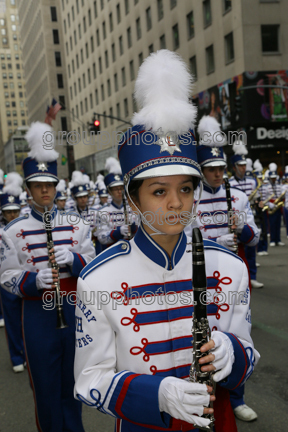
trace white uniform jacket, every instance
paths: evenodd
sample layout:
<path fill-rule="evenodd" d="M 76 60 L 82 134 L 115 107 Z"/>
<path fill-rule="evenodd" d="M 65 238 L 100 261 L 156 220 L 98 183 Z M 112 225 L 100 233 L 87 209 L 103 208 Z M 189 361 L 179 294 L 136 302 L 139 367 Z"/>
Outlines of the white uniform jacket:
<path fill-rule="evenodd" d="M 5 227 L 2 234 L 1 257 L 1 286 L 7 290 L 22 297 L 41 297 L 42 290 L 37 291 L 36 280 L 37 272 L 41 269 L 48 268 L 47 236 L 45 231 L 42 217 L 42 213 L 38 212 L 35 208 L 32 208 L 31 214 L 15 219 Z M 91 241 L 90 226 L 85 225 L 80 218 L 77 224 L 73 225 L 67 219 L 65 212 L 59 213 L 55 205 L 51 211 L 53 218 L 52 224 L 53 228 L 52 235 L 55 246 L 63 246 L 68 248 L 74 255 L 73 266 L 63 265 L 60 266 L 60 279 L 78 276 L 83 267 L 95 257 L 95 252 Z"/>
<path fill-rule="evenodd" d="M 267 202 L 267 204 L 271 209 L 274 207 L 274 203 L 277 198 L 279 198 L 283 191 L 282 186 L 278 183 L 274 182 L 276 183 L 273 184 L 269 182 L 265 190 L 265 195 L 266 193 L 264 200 L 268 199 L 272 194 L 273 192 L 274 196 Z"/>
<path fill-rule="evenodd" d="M 249 176 L 245 175 L 243 179 L 240 179 L 236 176 L 232 176 L 229 180 L 231 187 L 234 187 L 243 191 L 249 198 L 249 196 L 253 190 L 257 187 L 257 181 L 253 176 Z"/>
<path fill-rule="evenodd" d="M 217 188 L 213 188 L 205 184 L 204 183 L 201 199 L 198 205 L 197 210 L 196 226 L 200 228 L 203 237 L 214 241 L 219 237 L 229 233 L 227 207 L 226 190 L 221 186 Z M 245 223 L 241 233 L 237 235 L 239 242 L 243 243 L 249 246 L 255 246 L 259 241 L 259 237 L 260 233 L 258 228 L 255 223 L 253 214 L 246 194 L 237 188 L 231 187 L 230 190 L 232 210 L 238 215 L 239 221 L 244 219 Z M 187 227 L 186 231 L 187 235 L 192 235 L 191 228 Z M 195 198 L 197 197 L 197 192 Z"/>
<path fill-rule="evenodd" d="M 285 192 L 284 200 L 285 200 L 284 202 L 284 206 L 287 210 L 288 208 L 288 183 L 286 183 L 282 185 L 281 193 Z"/>
<path fill-rule="evenodd" d="M 161 380 L 168 376 L 187 378 L 192 360 L 191 334 L 193 291 L 191 282 L 192 268 L 192 258 L 185 233 L 181 234 L 170 260 L 167 254 L 140 226 L 134 238 L 130 242 L 122 240 L 104 251 L 81 272 L 77 287 L 76 324 L 75 396 L 83 402 L 117 418 L 116 431 L 128 432 L 149 431 L 168 427 L 171 419 L 169 414 L 159 412 L 158 393 Z M 208 296 L 211 301 L 207 308 L 209 321 L 211 329 L 225 332 L 233 343 L 235 360 L 231 374 L 221 385 L 228 389 L 236 388 L 249 377 L 260 355 L 254 349 L 250 334 L 251 327 L 250 300 L 247 269 L 241 258 L 214 242 L 205 239 L 205 249 Z M 168 430 L 185 430 L 181 427 Z"/>

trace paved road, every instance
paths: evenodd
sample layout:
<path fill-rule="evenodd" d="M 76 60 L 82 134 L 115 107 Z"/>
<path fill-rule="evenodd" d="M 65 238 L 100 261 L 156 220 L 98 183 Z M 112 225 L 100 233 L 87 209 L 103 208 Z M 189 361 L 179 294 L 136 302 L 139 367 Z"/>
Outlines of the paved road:
<path fill-rule="evenodd" d="M 265 283 L 264 289 L 253 290 L 252 301 L 252 336 L 256 347 L 261 354 L 261 358 L 258 365 L 246 386 L 246 403 L 255 409 L 259 416 L 258 420 L 249 424 L 238 421 L 238 432 L 286 432 L 288 428 L 287 404 L 288 400 L 288 373 L 287 369 L 288 343 L 287 307 L 288 303 L 288 241 L 283 228 L 282 237 L 286 243 L 285 247 L 269 248 L 269 256 L 257 258 L 261 266 L 258 270 L 257 279 Z M 7 351 L 4 329 L 0 329 L 0 432 L 36 432 L 34 417 L 34 406 L 32 392 L 29 386 L 27 371 L 17 375 L 12 372 Z M 85 406 L 83 410 L 83 420 L 86 432 L 114 432 L 113 419 Z"/>

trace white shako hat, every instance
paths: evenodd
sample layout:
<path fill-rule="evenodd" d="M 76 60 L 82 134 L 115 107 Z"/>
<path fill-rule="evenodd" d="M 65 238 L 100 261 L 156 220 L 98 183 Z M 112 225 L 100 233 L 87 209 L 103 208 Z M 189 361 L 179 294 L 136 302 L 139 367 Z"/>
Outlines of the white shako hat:
<path fill-rule="evenodd" d="M 197 148 L 197 153 L 198 161 L 201 167 L 202 168 L 206 167 L 223 166 L 227 166 L 225 159 L 224 160 L 223 146 L 227 144 L 226 134 L 220 130 L 220 125 L 214 117 L 210 116 L 203 116 L 200 121 L 198 127 L 198 133 L 200 138 L 199 145 Z"/>
<path fill-rule="evenodd" d="M 260 161 L 259 160 L 258 158 L 257 161 L 256 159 L 253 165 L 254 171 L 254 175 L 255 175 L 260 178 L 261 177 L 262 179 L 263 173 L 262 175 L 263 169 L 263 167 Z"/>
<path fill-rule="evenodd" d="M 245 155 L 249 154 L 248 153 L 247 147 L 244 142 L 240 140 L 236 140 L 233 144 L 233 146 L 232 148 L 234 152 L 234 155 L 232 156 L 230 160 L 233 165 L 244 165 L 247 163 L 246 160 Z"/>
<path fill-rule="evenodd" d="M 277 178 L 278 176 L 277 171 L 277 167 L 276 163 L 270 163 L 269 166 L 269 178 Z"/>
<path fill-rule="evenodd" d="M 201 178 L 201 170 L 197 160 L 196 143 L 193 127 L 197 112 L 196 108 L 190 101 L 192 90 L 192 78 L 185 63 L 179 55 L 168 50 L 160 50 L 146 58 L 139 69 L 134 95 L 140 111 L 134 114 L 132 120 L 133 127 L 128 130 L 124 135 L 118 146 L 118 155 L 124 177 L 124 182 L 127 190 L 130 181 L 161 176 L 182 175 L 192 175 Z"/>
<path fill-rule="evenodd" d="M 3 193 L 1 196 L 1 211 L 10 210 L 20 210 L 21 206 L 20 201 L 20 196 L 22 192 L 22 188 L 23 180 L 21 176 L 16 172 L 11 172 L 7 174 L 4 188 L 3 189 Z"/>
<path fill-rule="evenodd" d="M 55 201 L 58 200 L 65 200 L 67 199 L 66 190 L 66 183 L 64 179 L 61 179 L 58 184 L 56 188 L 56 194 Z"/>
<path fill-rule="evenodd" d="M 105 168 L 108 172 L 104 179 L 105 184 L 107 188 L 111 187 L 122 186 L 124 185 L 121 167 L 119 162 L 116 158 L 112 157 L 108 157 L 106 161 Z"/>
<path fill-rule="evenodd" d="M 72 174 L 71 185 L 70 189 L 72 193 L 75 198 L 83 196 L 88 195 L 89 191 L 87 189 L 87 184 L 84 177 L 82 172 L 80 171 L 74 171 Z"/>

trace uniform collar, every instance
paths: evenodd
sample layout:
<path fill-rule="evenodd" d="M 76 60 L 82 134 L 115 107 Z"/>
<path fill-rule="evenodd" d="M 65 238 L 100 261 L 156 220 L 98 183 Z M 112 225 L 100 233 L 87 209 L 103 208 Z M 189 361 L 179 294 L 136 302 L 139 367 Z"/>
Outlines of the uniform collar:
<path fill-rule="evenodd" d="M 246 183 L 246 174 L 241 180 L 236 174 L 234 177 L 235 179 L 238 183 L 242 181 L 242 182 L 245 181 Z"/>
<path fill-rule="evenodd" d="M 39 221 L 43 222 L 43 213 L 39 212 L 33 205 L 32 207 L 31 214 L 33 217 Z M 57 209 L 55 205 L 55 203 L 50 211 L 51 216 L 52 220 L 54 219 L 57 213 Z"/>
<path fill-rule="evenodd" d="M 170 258 L 166 251 L 154 241 L 150 235 L 145 231 L 142 225 L 140 225 L 134 238 L 135 243 L 140 250 L 151 260 L 162 267 L 167 270 L 172 270 L 178 263 L 186 250 L 187 238 L 183 230 Z"/>
<path fill-rule="evenodd" d="M 118 206 L 113 200 L 111 203 L 112 206 L 119 210 L 123 208 L 123 204 L 122 202 L 120 206 Z"/>
<path fill-rule="evenodd" d="M 216 194 L 221 188 L 221 186 L 220 186 L 216 188 L 214 188 L 208 185 L 207 183 L 203 183 L 203 190 L 211 194 Z"/>

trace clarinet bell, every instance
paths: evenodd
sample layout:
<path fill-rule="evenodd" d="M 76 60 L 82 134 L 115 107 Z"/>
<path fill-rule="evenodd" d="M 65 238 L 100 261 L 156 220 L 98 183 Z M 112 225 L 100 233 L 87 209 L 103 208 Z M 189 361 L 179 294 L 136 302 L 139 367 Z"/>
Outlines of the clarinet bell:
<path fill-rule="evenodd" d="M 66 322 L 65 317 L 63 311 L 63 309 L 59 310 L 58 308 L 57 313 L 57 320 L 56 329 L 60 329 L 67 328 L 68 326 Z"/>

